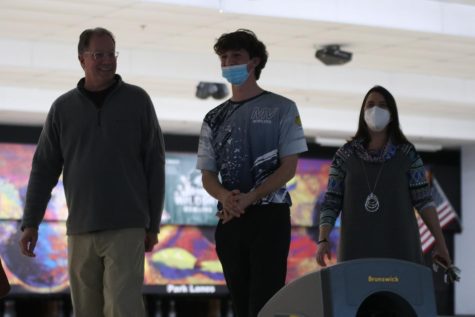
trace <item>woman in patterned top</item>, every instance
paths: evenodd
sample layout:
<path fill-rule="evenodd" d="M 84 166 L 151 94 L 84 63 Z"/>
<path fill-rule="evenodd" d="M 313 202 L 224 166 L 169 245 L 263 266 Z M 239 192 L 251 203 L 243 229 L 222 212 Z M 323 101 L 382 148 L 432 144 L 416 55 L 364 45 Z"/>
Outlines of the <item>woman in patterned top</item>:
<path fill-rule="evenodd" d="M 360 112 L 358 130 L 352 139 L 337 151 L 333 159 L 329 175 L 328 188 L 320 214 L 320 229 L 317 254 L 316 258 L 319 265 L 326 266 L 325 257 L 331 259 L 329 235 L 341 211 L 341 222 L 340 243 L 338 261 L 342 261 L 363 258 L 392 258 L 422 263 L 422 253 L 417 221 L 414 212 L 415 208 L 435 238 L 434 256 L 447 264 L 451 262 L 439 222 L 422 161 L 414 147 L 406 138 L 400 128 L 398 114 L 395 100 L 388 90 L 380 86 L 375 86 L 369 90 L 364 99 Z"/>

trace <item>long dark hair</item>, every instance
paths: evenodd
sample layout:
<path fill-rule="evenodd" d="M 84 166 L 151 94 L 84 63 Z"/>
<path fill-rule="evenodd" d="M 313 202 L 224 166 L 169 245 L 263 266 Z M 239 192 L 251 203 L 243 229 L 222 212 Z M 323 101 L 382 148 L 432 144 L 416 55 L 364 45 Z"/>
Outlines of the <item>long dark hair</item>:
<path fill-rule="evenodd" d="M 376 92 L 382 95 L 386 101 L 386 105 L 390 113 L 391 120 L 387 127 L 387 134 L 388 136 L 394 144 L 398 144 L 409 143 L 409 142 L 400 128 L 398 113 L 395 99 L 392 95 L 388 90 L 381 86 L 374 86 L 367 92 L 364 98 L 360 111 L 358 129 L 352 140 L 359 139 L 363 139 L 364 145 L 367 146 L 371 139 L 368 126 L 367 125 L 364 118 L 364 108 L 366 101 L 368 97 L 371 93 Z"/>

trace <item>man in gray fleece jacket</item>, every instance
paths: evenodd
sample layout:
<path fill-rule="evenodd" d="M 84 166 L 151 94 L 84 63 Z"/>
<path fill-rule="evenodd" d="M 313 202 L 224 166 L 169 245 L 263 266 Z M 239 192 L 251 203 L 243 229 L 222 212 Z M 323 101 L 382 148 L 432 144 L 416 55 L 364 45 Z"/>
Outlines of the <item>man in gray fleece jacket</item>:
<path fill-rule="evenodd" d="M 76 88 L 59 97 L 52 105 L 38 143 L 32 164 L 22 225 L 23 233 L 20 242 L 21 253 L 32 258 L 38 237 L 38 227 L 43 218 L 52 190 L 62 172 L 69 214 L 67 220 L 69 276 L 74 313 L 75 317 L 124 316 L 144 316 L 145 312 L 141 294 L 144 271 L 144 252 L 151 251 L 157 242 L 164 197 L 164 147 L 163 138 L 151 99 L 143 89 L 126 83 L 116 74 L 117 56 L 114 37 L 110 31 L 102 28 L 86 29 L 80 36 L 78 47 L 78 57 L 86 76 L 79 81 Z"/>

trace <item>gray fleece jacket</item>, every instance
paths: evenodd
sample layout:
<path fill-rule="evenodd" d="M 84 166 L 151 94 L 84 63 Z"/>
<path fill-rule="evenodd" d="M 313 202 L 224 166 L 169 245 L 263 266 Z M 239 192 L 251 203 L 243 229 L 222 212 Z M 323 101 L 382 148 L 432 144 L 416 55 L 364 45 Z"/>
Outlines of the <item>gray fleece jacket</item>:
<path fill-rule="evenodd" d="M 102 107 L 97 108 L 89 98 L 77 87 L 61 96 L 53 103 L 42 131 L 34 156 L 27 192 L 22 227 L 38 227 L 43 218 L 53 188 L 63 171 L 63 181 L 68 209 L 67 234 L 77 234 L 105 230 L 129 228 L 143 228 L 150 232 L 158 232 L 163 206 L 165 183 L 165 155 L 163 138 L 151 99 L 143 89 L 123 82 L 117 74 L 118 84 L 106 98 Z"/>

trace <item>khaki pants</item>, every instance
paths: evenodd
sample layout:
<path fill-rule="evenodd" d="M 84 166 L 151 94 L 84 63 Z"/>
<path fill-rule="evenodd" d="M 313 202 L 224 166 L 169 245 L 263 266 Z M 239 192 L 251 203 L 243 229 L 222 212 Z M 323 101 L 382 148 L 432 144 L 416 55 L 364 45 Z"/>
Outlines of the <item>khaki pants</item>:
<path fill-rule="evenodd" d="M 75 317 L 145 317 L 145 312 L 142 295 L 142 289 L 144 274 L 144 248 L 145 230 L 140 228 L 131 228 L 68 236 L 68 257 L 71 295 Z"/>

